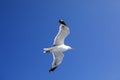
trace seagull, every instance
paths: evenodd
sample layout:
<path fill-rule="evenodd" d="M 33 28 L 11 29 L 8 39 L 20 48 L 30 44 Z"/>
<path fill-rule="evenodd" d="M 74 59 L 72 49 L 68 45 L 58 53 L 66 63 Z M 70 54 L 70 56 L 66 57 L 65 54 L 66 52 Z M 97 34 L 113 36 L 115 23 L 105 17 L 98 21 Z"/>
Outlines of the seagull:
<path fill-rule="evenodd" d="M 43 51 L 44 49 L 44 53 L 52 53 L 53 57 L 52 68 L 50 68 L 49 72 L 53 72 L 62 62 L 64 56 L 63 52 L 67 51 L 68 50 L 72 50 L 73 48 L 64 44 L 64 41 L 66 37 L 70 34 L 70 32 L 69 28 L 66 24 L 61 18 L 59 21 L 60 25 L 58 33 L 55 38 L 53 44 L 53 46 L 49 48 L 44 48 Z"/>

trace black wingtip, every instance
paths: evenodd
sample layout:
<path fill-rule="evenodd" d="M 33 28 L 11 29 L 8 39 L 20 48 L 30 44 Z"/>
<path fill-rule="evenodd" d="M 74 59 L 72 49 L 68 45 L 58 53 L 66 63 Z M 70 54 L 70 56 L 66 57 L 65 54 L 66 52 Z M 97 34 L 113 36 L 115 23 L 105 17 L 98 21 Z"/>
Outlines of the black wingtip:
<path fill-rule="evenodd" d="M 60 24 L 66 25 L 66 24 L 61 18 L 59 21 Z"/>
<path fill-rule="evenodd" d="M 50 69 L 49 72 L 53 72 L 57 67 L 54 67 Z"/>

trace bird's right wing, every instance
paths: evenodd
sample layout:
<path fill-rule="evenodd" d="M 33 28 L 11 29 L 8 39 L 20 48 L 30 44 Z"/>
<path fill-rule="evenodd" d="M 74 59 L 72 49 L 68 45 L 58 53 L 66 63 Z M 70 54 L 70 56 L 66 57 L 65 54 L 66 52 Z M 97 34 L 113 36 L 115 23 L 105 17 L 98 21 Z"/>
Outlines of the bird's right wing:
<path fill-rule="evenodd" d="M 55 70 L 61 63 L 63 59 L 64 55 L 62 52 L 58 52 L 56 53 L 52 53 L 53 55 L 53 59 L 52 68 L 48 71 L 50 72 Z"/>
<path fill-rule="evenodd" d="M 55 46 L 59 45 L 64 44 L 65 37 L 66 38 L 69 34 L 70 32 L 69 27 L 68 27 L 65 25 L 61 23 L 59 29 L 59 31 L 54 40 L 53 46 L 54 45 Z"/>

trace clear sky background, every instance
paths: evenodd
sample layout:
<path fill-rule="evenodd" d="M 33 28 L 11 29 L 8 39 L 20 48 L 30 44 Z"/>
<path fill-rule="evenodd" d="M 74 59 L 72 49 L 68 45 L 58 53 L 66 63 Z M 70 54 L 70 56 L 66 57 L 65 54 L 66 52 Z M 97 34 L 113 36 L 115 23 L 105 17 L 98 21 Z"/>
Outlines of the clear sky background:
<path fill-rule="evenodd" d="M 0 80 L 120 80 L 120 0 L 1 0 L 0 3 Z M 71 35 L 69 35 L 65 41 L 65 43 L 73 47 L 74 49 L 73 51 L 69 51 L 65 52 L 65 56 L 62 64 L 52 73 L 48 72 L 51 67 L 52 59 L 52 54 L 43 54 L 43 47 L 49 47 L 52 45 L 54 37 L 55 37 L 58 31 L 59 24 L 58 21 L 59 19 L 63 19 L 69 27 L 71 31 Z"/>

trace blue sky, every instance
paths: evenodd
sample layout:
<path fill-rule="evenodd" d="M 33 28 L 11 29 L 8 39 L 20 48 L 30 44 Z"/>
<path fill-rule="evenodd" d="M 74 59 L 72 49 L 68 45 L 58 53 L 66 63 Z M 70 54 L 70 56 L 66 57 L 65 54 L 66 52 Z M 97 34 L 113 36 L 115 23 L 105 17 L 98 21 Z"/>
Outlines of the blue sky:
<path fill-rule="evenodd" d="M 0 3 L 0 80 L 120 80 L 120 21 L 120 0 L 50 0 L 1 0 Z M 65 43 L 73 47 L 74 49 L 73 51 L 69 51 L 65 52 L 64 62 L 52 73 L 47 72 L 51 66 L 52 60 L 52 54 L 43 54 L 43 47 L 49 47 L 52 45 L 54 37 L 55 37 L 58 31 L 59 26 L 58 21 L 59 19 L 63 19 L 67 24 L 70 28 L 71 32 L 71 36 L 70 34 L 65 41 Z"/>

